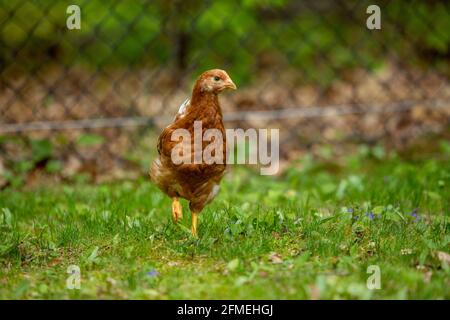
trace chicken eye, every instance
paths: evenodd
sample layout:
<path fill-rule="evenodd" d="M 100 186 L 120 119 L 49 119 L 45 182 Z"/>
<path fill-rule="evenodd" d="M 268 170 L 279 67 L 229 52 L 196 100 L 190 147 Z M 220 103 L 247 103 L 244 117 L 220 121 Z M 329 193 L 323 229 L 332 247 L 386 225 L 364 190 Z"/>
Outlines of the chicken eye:
<path fill-rule="evenodd" d="M 220 77 L 219 76 L 215 76 L 214 79 L 215 81 L 219 81 L 220 79 Z"/>

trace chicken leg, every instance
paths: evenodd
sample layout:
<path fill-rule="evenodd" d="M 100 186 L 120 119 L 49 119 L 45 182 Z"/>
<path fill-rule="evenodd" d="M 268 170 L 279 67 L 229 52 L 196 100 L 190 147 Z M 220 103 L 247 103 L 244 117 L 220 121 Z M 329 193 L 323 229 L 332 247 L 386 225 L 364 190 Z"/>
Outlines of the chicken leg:
<path fill-rule="evenodd" d="M 198 213 L 194 212 L 192 212 L 192 224 L 191 231 L 194 238 L 198 238 L 197 227 L 197 223 Z"/>
<path fill-rule="evenodd" d="M 176 197 L 173 198 L 172 209 L 172 213 L 173 221 L 176 223 L 183 218 L 182 209 L 181 203 L 180 203 L 178 198 Z"/>

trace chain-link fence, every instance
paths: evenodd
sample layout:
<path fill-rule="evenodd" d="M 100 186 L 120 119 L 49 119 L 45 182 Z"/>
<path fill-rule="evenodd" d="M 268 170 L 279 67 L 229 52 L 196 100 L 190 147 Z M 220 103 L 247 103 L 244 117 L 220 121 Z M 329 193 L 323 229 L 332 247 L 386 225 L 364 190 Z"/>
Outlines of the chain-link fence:
<path fill-rule="evenodd" d="M 8 0 L 0 2 L 0 171 L 4 183 L 20 183 L 40 172 L 53 172 L 63 179 L 85 171 L 95 177 L 106 175 L 120 176 L 132 168 L 145 170 L 155 151 L 155 141 L 161 127 L 167 124 L 189 94 L 194 80 L 203 70 L 217 68 L 226 69 L 238 86 L 238 91 L 221 98 L 227 127 L 281 128 L 281 154 L 285 159 L 296 158 L 304 152 L 317 152 L 317 146 L 332 145 L 338 153 L 357 143 L 375 144 L 382 142 L 397 149 L 423 135 L 448 131 L 450 115 L 450 50 L 450 5 L 443 1 L 290 1 L 286 0 L 242 1 L 99 1 Z M 367 19 L 378 13 L 367 8 L 374 3 L 380 8 L 381 29 L 369 29 Z M 80 29 L 68 29 L 67 19 L 75 19 L 77 12 L 67 8 L 75 4 L 80 10 Z"/>

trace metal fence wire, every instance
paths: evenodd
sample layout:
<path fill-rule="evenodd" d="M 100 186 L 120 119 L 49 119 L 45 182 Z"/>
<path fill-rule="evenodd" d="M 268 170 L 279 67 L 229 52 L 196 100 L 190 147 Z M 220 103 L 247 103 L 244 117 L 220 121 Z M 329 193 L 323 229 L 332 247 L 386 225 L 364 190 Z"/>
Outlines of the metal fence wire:
<path fill-rule="evenodd" d="M 155 141 L 161 128 L 169 123 L 181 103 L 189 96 L 195 78 L 204 70 L 216 68 L 226 69 L 238 86 L 238 91 L 220 97 L 227 127 L 280 128 L 281 154 L 284 159 L 296 158 L 306 152 L 316 152 L 321 145 L 332 145 L 338 153 L 357 143 L 382 144 L 399 149 L 425 134 L 446 132 L 450 121 L 450 32 L 450 4 L 445 1 L 292 1 L 288 0 L 204 1 L 191 0 L 147 1 L 99 1 L 8 0 L 0 2 L 0 174 L 8 184 L 18 176 L 23 180 L 37 170 L 58 173 L 63 178 L 84 171 L 95 176 L 124 174 L 123 168 L 145 169 L 155 151 Z M 375 3 L 380 9 L 381 29 L 369 29 L 366 22 L 371 14 L 366 9 Z M 67 19 L 72 16 L 71 4 L 80 8 L 80 29 L 68 29 Z"/>

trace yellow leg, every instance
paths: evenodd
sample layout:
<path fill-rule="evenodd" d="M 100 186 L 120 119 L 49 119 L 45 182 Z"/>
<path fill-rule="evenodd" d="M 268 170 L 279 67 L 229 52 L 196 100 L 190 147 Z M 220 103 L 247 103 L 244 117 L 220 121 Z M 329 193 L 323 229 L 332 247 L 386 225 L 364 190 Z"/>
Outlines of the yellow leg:
<path fill-rule="evenodd" d="M 183 218 L 182 209 L 181 203 L 180 203 L 178 198 L 176 197 L 173 198 L 172 209 L 172 213 L 173 221 L 176 223 Z"/>
<path fill-rule="evenodd" d="M 192 234 L 194 238 L 198 238 L 197 227 L 197 223 L 198 213 L 192 212 L 192 229 L 191 227 Z"/>

